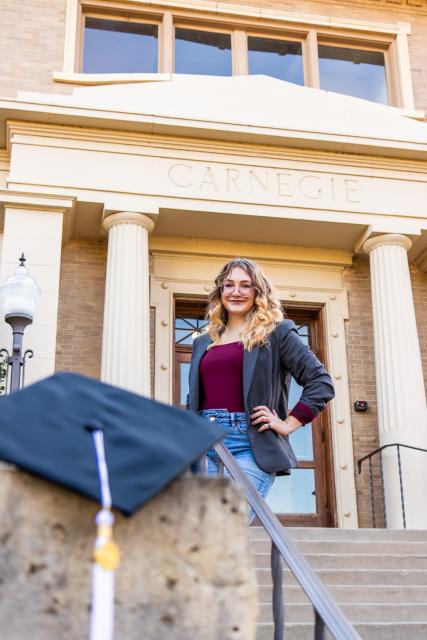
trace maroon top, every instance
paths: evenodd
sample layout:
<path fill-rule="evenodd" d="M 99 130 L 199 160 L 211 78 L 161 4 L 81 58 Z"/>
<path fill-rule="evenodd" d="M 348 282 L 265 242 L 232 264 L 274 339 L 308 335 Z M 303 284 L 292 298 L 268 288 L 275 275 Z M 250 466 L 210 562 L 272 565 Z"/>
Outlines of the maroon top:
<path fill-rule="evenodd" d="M 233 342 L 227 344 L 211 347 L 203 356 L 200 363 L 201 399 L 201 409 L 226 409 L 231 412 L 244 412 L 243 387 L 243 358 L 244 350 L 242 342 Z"/>
<path fill-rule="evenodd" d="M 244 350 L 242 342 L 234 342 L 212 347 L 203 355 L 200 365 L 201 395 L 201 409 L 226 409 L 231 412 L 244 412 L 243 383 L 243 358 Z M 298 402 L 288 414 L 293 416 L 303 424 L 311 422 L 316 416 L 304 402 Z"/>

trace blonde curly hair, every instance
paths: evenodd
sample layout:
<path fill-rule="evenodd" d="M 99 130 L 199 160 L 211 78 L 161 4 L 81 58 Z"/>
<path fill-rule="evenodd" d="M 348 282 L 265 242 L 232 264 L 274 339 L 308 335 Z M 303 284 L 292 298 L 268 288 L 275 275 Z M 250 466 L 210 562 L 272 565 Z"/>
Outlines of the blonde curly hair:
<path fill-rule="evenodd" d="M 255 346 L 268 345 L 268 337 L 278 324 L 284 317 L 280 301 L 274 295 L 271 284 L 259 266 L 254 262 L 245 258 L 234 258 L 224 265 L 215 280 L 215 287 L 208 296 L 208 303 L 206 311 L 206 317 L 209 321 L 206 330 L 215 345 L 226 328 L 228 317 L 228 313 L 222 303 L 221 296 L 221 290 L 224 282 L 230 274 L 233 268 L 240 267 L 247 273 L 251 280 L 255 290 L 255 296 L 253 308 L 246 315 L 244 326 L 240 335 L 245 349 L 251 351 Z"/>

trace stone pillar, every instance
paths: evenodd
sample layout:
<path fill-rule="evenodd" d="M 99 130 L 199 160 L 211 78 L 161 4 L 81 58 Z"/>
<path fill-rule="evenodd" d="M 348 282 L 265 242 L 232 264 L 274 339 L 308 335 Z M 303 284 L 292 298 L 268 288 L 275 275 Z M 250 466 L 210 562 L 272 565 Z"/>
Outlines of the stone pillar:
<path fill-rule="evenodd" d="M 53 374 L 55 369 L 55 362 L 61 255 L 64 230 L 67 226 L 67 214 L 73 207 L 73 199 L 66 196 L 24 193 L 0 189 L 0 202 L 4 204 L 5 218 L 0 267 L 0 284 L 15 272 L 20 255 L 24 253 L 27 260 L 26 265 L 31 275 L 37 282 L 41 290 L 41 296 L 33 324 L 26 328 L 23 344 L 24 351 L 31 348 L 34 352 L 34 358 L 27 361 L 25 372 L 25 385 L 29 384 Z M 12 348 L 12 338 L 10 328 L 0 317 L 0 347 Z"/>
<path fill-rule="evenodd" d="M 115 582 L 115 639 L 123 640 L 256 640 L 257 590 L 247 522 L 247 511 L 244 497 L 235 485 L 226 478 L 178 478 L 129 518 L 117 513 L 114 534 L 122 555 Z M 96 534 L 95 517 L 99 507 L 96 503 L 19 471 L 3 470 L 0 484 L 0 619 L 1 637 L 8 640 L 72 640 L 88 638 L 91 589 L 91 554 Z"/>
<path fill-rule="evenodd" d="M 104 381 L 146 396 L 150 396 L 150 360 L 148 234 L 154 227 L 153 219 L 143 214 L 128 212 L 120 212 L 108 216 L 104 221 L 104 227 L 109 231 L 102 352 L 101 377 Z"/>
<path fill-rule="evenodd" d="M 378 409 L 380 445 L 399 443 L 427 448 L 427 412 L 420 351 L 407 255 L 412 242 L 408 237 L 396 234 L 389 234 L 370 238 L 364 245 L 364 250 L 370 256 Z M 427 486 L 427 454 L 403 449 L 401 453 L 402 461 L 403 487 L 407 524 L 408 528 L 427 528 L 427 513 L 423 488 Z M 388 528 L 402 528 L 401 498 L 396 449 L 391 447 L 383 453 L 385 492 Z"/>

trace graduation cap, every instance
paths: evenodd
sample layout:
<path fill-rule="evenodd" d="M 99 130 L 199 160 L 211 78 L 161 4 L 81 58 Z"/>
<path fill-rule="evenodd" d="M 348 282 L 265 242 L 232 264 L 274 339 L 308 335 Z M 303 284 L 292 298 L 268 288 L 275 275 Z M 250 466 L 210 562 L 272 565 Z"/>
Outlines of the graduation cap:
<path fill-rule="evenodd" d="M 0 459 L 98 501 L 101 499 L 98 466 L 91 430 L 95 428 L 102 430 L 111 491 L 111 505 L 128 516 L 150 499 L 225 435 L 225 430 L 217 424 L 209 422 L 194 413 L 175 408 L 77 374 L 59 373 L 16 393 L 0 398 Z"/>

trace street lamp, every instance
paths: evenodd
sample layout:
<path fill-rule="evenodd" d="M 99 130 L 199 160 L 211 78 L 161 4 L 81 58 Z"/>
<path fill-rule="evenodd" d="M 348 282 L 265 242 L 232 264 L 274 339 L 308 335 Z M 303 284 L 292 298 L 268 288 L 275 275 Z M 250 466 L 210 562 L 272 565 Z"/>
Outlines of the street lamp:
<path fill-rule="evenodd" d="M 7 367 L 6 376 L 6 391 L 13 392 L 20 389 L 24 381 L 25 360 L 34 356 L 32 350 L 28 350 L 22 353 L 23 335 L 26 327 L 33 322 L 41 292 L 39 286 L 29 274 L 25 264 L 26 260 L 23 253 L 14 275 L 10 276 L 0 288 L 0 310 L 5 320 L 12 327 L 13 339 L 12 355 L 5 349 L 1 349 L 0 354 L 5 354 Z M 8 386 L 9 371 L 10 369 L 10 383 Z"/>

